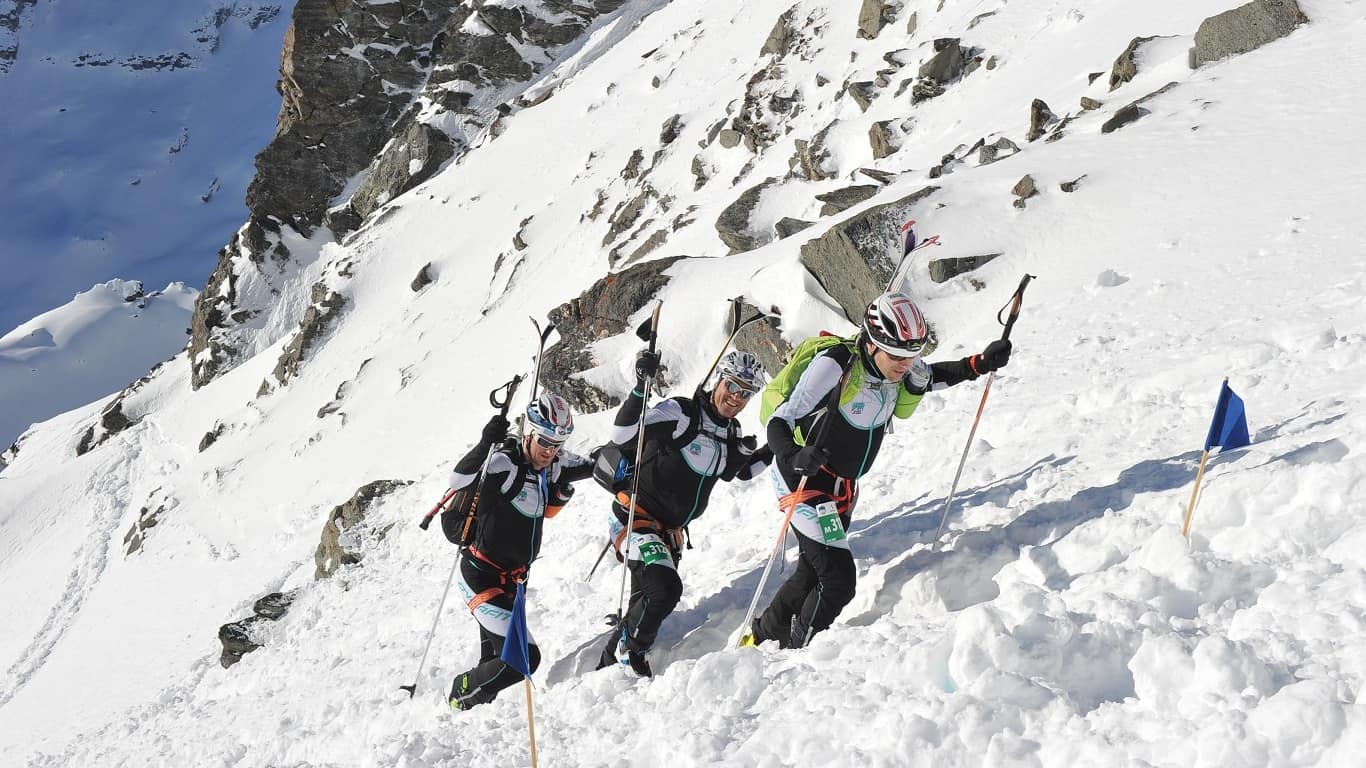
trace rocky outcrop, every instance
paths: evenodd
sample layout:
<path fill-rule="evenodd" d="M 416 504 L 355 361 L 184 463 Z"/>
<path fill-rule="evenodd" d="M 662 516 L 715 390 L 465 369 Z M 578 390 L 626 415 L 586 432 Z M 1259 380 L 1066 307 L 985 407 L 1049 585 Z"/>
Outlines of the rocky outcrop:
<path fill-rule="evenodd" d="M 174 501 L 168 497 L 158 488 L 151 496 L 146 504 L 140 508 L 138 516 L 123 538 L 125 557 L 130 556 L 141 550 L 146 537 L 151 529 L 157 526 L 160 521 L 161 515 L 174 505 Z"/>
<path fill-rule="evenodd" d="M 816 195 L 816 200 L 824 203 L 820 212 L 820 216 L 830 216 L 848 209 L 876 195 L 882 188 L 878 185 L 856 185 L 842 188 Z"/>
<path fill-rule="evenodd" d="M 1101 131 L 1104 135 L 1110 133 L 1149 114 L 1149 110 L 1141 106 L 1147 101 L 1175 87 L 1178 84 L 1174 81 L 1167 84 L 1161 88 L 1119 109 L 1112 117 L 1102 124 Z"/>
<path fill-rule="evenodd" d="M 274 306 L 280 295 L 298 294 L 304 271 L 330 237 L 360 226 L 375 210 L 425 180 L 484 136 L 497 136 L 499 124 L 516 109 L 549 97 L 550 90 L 527 101 L 503 101 L 522 84 L 529 84 L 556 49 L 577 38 L 597 16 L 620 7 L 622 0 L 536 0 L 498 5 L 460 0 L 413 0 L 401 3 L 373 3 L 366 0 L 301 0 L 295 6 L 283 49 L 279 85 L 283 101 L 274 139 L 256 159 L 257 173 L 246 194 L 251 217 L 219 256 L 219 263 L 195 307 L 191 348 L 192 386 L 197 389 L 279 338 L 264 337 L 266 329 L 289 328 L 302 319 L 303 307 Z M 335 199 L 358 173 L 364 177 L 348 200 Z M 268 312 L 274 315 L 269 323 L 255 319 Z"/>
<path fill-rule="evenodd" d="M 331 291 L 322 282 L 313 286 L 311 303 L 305 311 L 298 330 L 282 351 L 273 374 L 279 384 L 284 385 L 298 373 L 301 364 L 315 344 L 335 324 L 341 310 L 346 304 L 346 299 L 338 293 Z"/>
<path fill-rule="evenodd" d="M 771 239 L 771 235 L 753 222 L 752 215 L 766 190 L 779 182 L 778 178 L 769 178 L 746 190 L 732 203 L 723 210 L 715 224 L 718 236 L 731 249 L 732 253 L 749 251 L 767 244 Z"/>
<path fill-rule="evenodd" d="M 875 160 L 887 157 L 895 153 L 899 147 L 892 125 L 896 121 L 890 120 L 873 122 L 869 132 L 869 138 L 872 151 L 872 156 Z"/>
<path fill-rule="evenodd" d="M 936 259 L 929 262 L 928 267 L 930 280 L 937 283 L 942 283 L 956 276 L 976 269 L 1003 254 L 997 253 L 976 256 Z"/>
<path fill-rule="evenodd" d="M 1036 98 L 1031 102 L 1029 128 L 1026 135 L 1026 141 L 1032 142 L 1044 135 L 1048 127 L 1057 121 L 1057 118 L 1044 101 Z"/>
<path fill-rule="evenodd" d="M 812 226 L 814 222 L 807 221 L 790 217 L 783 217 L 774 226 L 775 233 L 780 240 L 791 236 Z"/>
<path fill-rule="evenodd" d="M 455 153 L 454 145 L 444 132 L 429 125 L 411 122 L 401 136 L 397 136 L 370 170 L 361 186 L 351 198 L 349 208 L 360 220 L 391 199 L 434 175 L 446 161 L 452 158 Z"/>
<path fill-rule="evenodd" d="M 1132 80 L 1136 75 L 1138 70 L 1136 56 L 1139 48 L 1156 37 L 1134 37 L 1126 48 L 1116 59 L 1113 63 L 1109 78 L 1109 90 L 1114 91 L 1122 85 Z"/>
<path fill-rule="evenodd" d="M 792 347 L 783 339 L 781 318 L 772 307 L 762 319 L 746 326 L 736 335 L 735 346 L 737 350 L 749 352 L 755 355 L 763 365 L 765 371 L 770 379 L 781 369 Z M 745 301 L 742 306 L 742 317 L 749 317 L 759 310 Z"/>
<path fill-rule="evenodd" d="M 1006 137 L 1002 137 L 990 144 L 983 143 L 979 150 L 979 165 L 986 165 L 1018 153 L 1021 148 Z"/>
<path fill-rule="evenodd" d="M 896 201 L 867 209 L 835 225 L 819 237 L 804 244 L 800 252 L 801 262 L 836 302 L 851 322 L 860 323 L 868 302 L 882 291 L 899 262 L 902 244 L 900 226 L 909 218 L 916 205 L 937 191 L 939 187 L 929 186 Z"/>
<path fill-rule="evenodd" d="M 886 4 L 881 0 L 863 0 L 858 17 L 857 37 L 870 40 L 875 39 L 883 28 L 892 20 L 893 6 Z"/>
<path fill-rule="evenodd" d="M 593 412 L 617 405 L 620 400 L 574 375 L 598 366 L 590 348 L 596 341 L 626 332 L 631 315 L 643 308 L 670 279 L 664 272 L 682 257 L 676 256 L 637 264 L 621 272 L 603 277 L 577 298 L 549 312 L 549 318 L 557 327 L 560 341 L 545 352 L 542 363 L 542 380 L 555 383 L 549 388 L 563 397 L 579 412 Z"/>
<path fill-rule="evenodd" d="M 239 661 L 247 654 L 263 646 L 259 625 L 263 622 L 277 620 L 284 616 L 297 593 L 291 591 L 284 593 L 279 592 L 271 593 L 257 600 L 253 605 L 253 615 L 244 619 L 221 626 L 218 635 L 222 648 L 220 663 L 223 668 L 229 668 Z"/>
<path fill-rule="evenodd" d="M 376 538 L 382 538 L 388 529 L 379 529 L 373 526 L 361 526 L 370 507 L 378 500 L 411 483 L 403 480 L 377 480 L 360 487 L 350 499 L 334 508 L 328 515 L 321 534 L 321 541 L 315 552 L 315 580 L 330 578 L 343 566 L 358 563 L 362 560 L 361 545 L 365 532 Z"/>
<path fill-rule="evenodd" d="M 1012 193 L 1015 197 L 1013 203 L 1014 207 L 1021 209 L 1025 208 L 1027 200 L 1039 194 L 1037 188 L 1034 178 L 1030 175 L 1026 174 L 1016 183 L 1012 189 Z"/>
<path fill-rule="evenodd" d="M 1196 68 L 1206 63 L 1253 50 L 1287 35 L 1297 27 L 1309 21 L 1295 0 L 1255 0 L 1247 4 L 1205 19 L 1197 29 L 1190 55 L 1190 67 Z"/>

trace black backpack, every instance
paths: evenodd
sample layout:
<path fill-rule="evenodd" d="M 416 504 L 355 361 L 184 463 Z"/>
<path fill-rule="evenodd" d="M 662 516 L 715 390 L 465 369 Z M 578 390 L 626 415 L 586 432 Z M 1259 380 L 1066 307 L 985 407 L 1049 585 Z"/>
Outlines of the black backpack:
<path fill-rule="evenodd" d="M 603 488 L 614 495 L 620 492 L 629 492 L 636 467 L 634 450 L 629 454 L 625 453 L 620 445 L 610 442 L 595 449 L 590 455 L 593 459 L 593 479 Z M 675 397 L 683 412 L 689 415 L 689 423 L 681 435 L 665 443 L 661 449 L 658 442 L 647 442 L 646 450 L 642 457 L 642 464 L 655 459 L 664 451 L 677 451 L 694 440 L 701 431 L 702 423 L 701 407 L 687 398 Z M 737 454 L 740 439 L 733 419 L 727 426 L 727 455 L 729 459 Z"/>

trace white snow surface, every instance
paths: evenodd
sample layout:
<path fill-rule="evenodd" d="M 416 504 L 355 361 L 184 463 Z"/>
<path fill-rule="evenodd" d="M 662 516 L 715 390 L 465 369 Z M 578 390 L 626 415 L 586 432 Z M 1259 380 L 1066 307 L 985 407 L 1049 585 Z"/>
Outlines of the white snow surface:
<path fill-rule="evenodd" d="M 1366 3 L 1303 0 L 1310 24 L 1261 49 L 1193 71 L 1161 63 L 1113 93 L 1089 82 L 1137 35 L 1186 35 L 1231 2 L 1078 0 L 1064 5 L 908 2 L 875 41 L 855 37 L 855 6 L 806 0 L 796 7 L 817 34 L 806 56 L 785 58 L 785 80 L 805 95 L 791 134 L 760 156 L 712 145 L 702 155 L 720 171 L 696 193 L 689 168 L 698 143 L 763 64 L 758 50 L 788 2 L 630 2 L 599 28 L 610 31 L 548 101 L 509 117 L 502 134 L 391 206 L 390 214 L 320 257 L 350 267 L 345 315 L 288 386 L 258 397 L 283 341 L 194 393 L 181 355 L 142 388 L 143 420 L 79 459 L 70 446 L 98 415 L 98 403 L 60 415 L 30 431 L 0 478 L 0 765 L 468 766 L 530 764 L 522 689 L 466 714 L 445 707 L 451 678 L 477 658 L 476 625 L 462 606 L 447 602 L 413 699 L 407 697 L 455 551 L 436 533 L 415 526 L 489 414 L 486 392 L 529 365 L 533 333 L 527 319 L 576 296 L 606 269 L 605 219 L 582 218 L 604 187 L 618 201 L 626 192 L 619 172 L 635 147 L 652 157 L 663 121 L 681 113 L 684 132 L 655 165 L 649 183 L 696 210 L 659 253 L 719 257 L 684 263 L 662 295 L 662 351 L 685 393 L 721 343 L 727 298 L 781 308 L 789 337 L 847 328 L 796 261 L 802 235 L 728 258 L 711 225 L 742 188 L 787 173 L 792 141 L 843 120 L 830 136 L 840 179 L 805 186 L 812 195 L 845 185 L 861 165 L 903 173 L 865 207 L 895 200 L 926 185 L 925 170 L 955 145 L 999 134 L 1024 150 L 989 166 L 958 165 L 914 215 L 944 242 L 931 256 L 1006 254 L 969 276 L 930 284 L 923 259 L 911 269 L 911 290 L 942 336 L 935 360 L 973 353 L 1001 332 L 994 318 L 1024 272 L 1035 274 L 1013 334 L 1015 356 L 993 384 L 942 541 L 932 541 L 983 383 L 937 392 L 889 437 L 861 495 L 851 539 L 861 577 L 856 599 L 803 651 L 729 649 L 781 520 L 766 480 L 718 488 L 683 560 L 684 600 L 662 628 L 651 681 L 591 669 L 620 581 L 615 568 L 583 578 L 602 545 L 608 497 L 588 485 L 550 526 L 529 586 L 529 622 L 545 658 L 533 681 L 541 765 L 912 766 L 1359 766 L 1366 746 L 1366 509 L 1366 394 L 1366 289 L 1359 205 L 1366 187 L 1366 114 L 1351 96 L 1366 91 Z M 866 114 L 835 94 L 846 80 L 870 79 L 893 49 L 918 63 L 934 38 L 952 34 L 1000 59 L 914 109 L 885 89 Z M 414 480 L 368 512 L 362 562 L 315 583 L 313 553 L 328 511 L 373 479 Z M 1246 400 L 1253 445 L 1211 458 L 1189 542 L 1179 530 L 1222 377 Z M 253 600 L 278 589 L 299 589 L 288 615 L 263 627 L 264 647 L 221 669 L 217 626 L 249 615 Z M 1023 141 L 1031 98 L 1064 112 L 1086 94 L 1106 104 L 1075 119 L 1059 142 Z M 915 119 L 902 152 L 873 164 L 865 136 L 873 120 Z M 1117 108 L 1175 79 L 1142 120 L 1106 136 L 1098 128 Z M 625 380 L 635 342 L 609 339 L 595 381 Z M 137 554 L 126 557 L 120 539 L 149 503 L 167 506 Z M 582 417 L 570 447 L 585 451 L 605 436 L 609 414 Z M 516 272 L 495 275 L 495 262 L 530 215 Z M 1030 172 L 1043 192 L 1022 211 L 1011 206 L 1010 187 Z M 407 283 L 429 261 L 438 280 L 416 296 Z M 199 439 L 218 426 L 223 434 L 201 453 Z M 1086 174 L 1074 194 L 1057 185 Z"/>

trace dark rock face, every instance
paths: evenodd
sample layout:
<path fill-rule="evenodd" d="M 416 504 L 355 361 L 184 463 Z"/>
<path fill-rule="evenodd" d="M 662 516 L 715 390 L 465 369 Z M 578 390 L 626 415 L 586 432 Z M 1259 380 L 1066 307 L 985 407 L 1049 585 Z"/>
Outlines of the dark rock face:
<path fill-rule="evenodd" d="M 963 57 L 958 38 L 943 38 L 934 40 L 934 49 L 936 53 L 922 64 L 918 73 L 921 78 L 931 80 L 941 85 L 951 82 L 962 74 Z"/>
<path fill-rule="evenodd" d="M 364 521 L 367 512 L 375 501 L 407 485 L 411 481 L 391 480 L 378 480 L 367 484 L 358 489 L 351 499 L 335 508 L 329 513 L 322 531 L 320 544 L 315 552 L 315 579 L 319 580 L 331 577 L 343 566 L 358 563 L 362 557 L 359 546 L 358 537 L 345 535 Z M 384 531 L 379 531 L 377 535 L 382 538 Z"/>
<path fill-rule="evenodd" d="M 1129 82 L 1137 75 L 1137 63 L 1135 57 L 1139 48 L 1156 37 L 1134 37 L 1124 51 L 1114 61 L 1109 78 L 1109 90 L 1113 91 L 1125 83 Z"/>
<path fill-rule="evenodd" d="M 817 195 L 816 199 L 825 204 L 820 211 L 821 216 L 832 215 L 843 211 L 875 196 L 880 190 L 880 185 L 857 185 L 843 188 Z"/>
<path fill-rule="evenodd" d="M 794 26 L 796 9 L 795 5 L 779 17 L 761 49 L 761 55 L 770 55 L 781 57 L 789 53 L 796 38 L 796 32 Z"/>
<path fill-rule="evenodd" d="M 257 600 L 253 606 L 253 615 L 244 619 L 221 626 L 218 633 L 218 637 L 223 647 L 220 657 L 220 665 L 227 669 L 239 661 L 243 656 L 261 647 L 257 628 L 263 621 L 276 621 L 284 616 L 295 597 L 295 592 L 281 593 L 276 591 Z"/>
<path fill-rule="evenodd" d="M 1032 102 L 1030 110 L 1030 125 L 1026 137 L 1027 141 L 1032 142 L 1044 135 L 1049 124 L 1058 120 L 1045 101 L 1036 98 Z"/>
<path fill-rule="evenodd" d="M 891 7 L 880 0 L 864 0 L 859 12 L 857 36 L 861 38 L 871 40 L 876 38 L 884 26 L 890 21 Z"/>
<path fill-rule="evenodd" d="M 869 137 L 873 159 L 882 159 L 895 153 L 898 148 L 892 126 L 893 120 L 885 120 L 873 123 L 869 131 Z"/>
<path fill-rule="evenodd" d="M 623 0 L 597 0 L 567 4 L 559 0 L 530 0 L 513 6 L 451 0 L 416 0 L 376 4 L 363 0 L 300 0 L 295 6 L 283 49 L 279 87 L 283 99 L 274 140 L 256 159 L 257 173 L 246 195 L 251 217 L 219 255 L 218 265 L 196 303 L 191 338 L 192 386 L 196 389 L 239 364 L 247 352 L 277 340 L 261 337 L 265 328 L 289 327 L 304 315 L 304 307 L 270 306 L 306 265 L 296 261 L 316 256 L 320 242 L 312 242 L 302 256 L 293 256 L 287 246 L 308 239 L 325 223 L 320 240 L 360 227 L 376 209 L 429 178 L 446 163 L 464 153 L 476 135 L 498 136 L 500 121 L 525 102 L 493 103 L 535 76 L 541 61 L 553 60 L 552 49 L 576 39 L 598 15 L 617 9 Z M 364 171 L 366 177 L 349 200 L 335 201 L 348 179 Z M 276 315 L 268 326 L 256 318 L 268 312 Z M 479 24 L 465 25 L 475 15 Z"/>
<path fill-rule="evenodd" d="M 432 263 L 429 262 L 422 267 L 414 278 L 410 285 L 410 289 L 414 292 L 419 292 L 434 281 L 432 270 Z"/>
<path fill-rule="evenodd" d="M 562 396 L 579 412 L 592 412 L 615 406 L 620 401 L 572 375 L 590 369 L 598 365 L 589 348 L 595 341 L 627 332 L 629 316 L 646 305 L 670 279 L 663 273 L 684 256 L 676 256 L 637 264 L 619 273 L 603 277 L 577 298 L 549 312 L 549 318 L 557 327 L 561 341 L 546 351 L 542 364 L 543 381 L 556 383 L 548 388 Z"/>
<path fill-rule="evenodd" d="M 324 284 L 320 283 L 313 286 L 312 302 L 305 312 L 299 328 L 295 335 L 282 351 L 273 375 L 280 384 L 285 384 L 297 374 L 300 366 L 312 347 L 337 320 L 341 309 L 346 305 L 346 299 L 339 294 L 328 290 Z"/>
<path fill-rule="evenodd" d="M 781 318 L 770 312 L 765 314 L 764 318 L 743 328 L 736 337 L 735 346 L 737 350 L 750 352 L 758 358 L 770 380 L 782 367 L 792 347 L 781 337 Z M 742 307 L 743 317 L 752 316 L 758 309 L 745 302 Z"/>
<path fill-rule="evenodd" d="M 274 140 L 256 159 L 257 174 L 248 189 L 247 204 L 255 218 L 271 217 L 307 233 L 319 224 L 331 200 L 342 190 L 348 178 L 366 168 L 388 139 L 392 126 L 409 103 L 425 74 L 419 60 L 431 58 L 433 39 L 457 11 L 469 15 L 457 0 L 419 0 L 405 4 L 371 5 L 361 0 L 298 0 L 283 45 L 279 88 L 283 100 Z M 362 57 L 342 54 L 343 50 L 363 52 Z M 385 88 L 385 81 L 398 88 Z"/>
<path fill-rule="evenodd" d="M 937 191 L 939 187 L 929 186 L 897 201 L 873 207 L 835 225 L 819 237 L 803 245 L 799 255 L 803 264 L 844 311 L 850 322 L 860 323 L 867 303 L 881 293 L 900 260 L 902 242 L 899 228 L 919 203 Z"/>
<path fill-rule="evenodd" d="M 1101 126 L 1101 132 L 1105 134 L 1113 132 L 1126 125 L 1135 121 L 1148 114 L 1148 110 L 1142 108 L 1135 103 L 1131 103 L 1121 108 L 1108 120 Z"/>
<path fill-rule="evenodd" d="M 933 282 L 942 283 L 956 276 L 976 269 L 1003 254 L 997 253 L 969 257 L 947 258 L 930 261 L 928 265 L 930 278 Z"/>
<path fill-rule="evenodd" d="M 770 239 L 769 233 L 760 231 L 752 222 L 751 217 L 764 192 L 778 182 L 778 178 L 769 178 L 743 192 L 738 199 L 725 208 L 717 219 L 715 226 L 720 239 L 735 252 L 745 252 L 765 245 Z"/>
<path fill-rule="evenodd" d="M 431 177 L 455 154 L 455 147 L 445 133 L 429 125 L 410 122 L 402 135 L 398 136 L 376 163 L 351 199 L 349 210 L 362 219 L 396 195 L 401 194 Z"/>
<path fill-rule="evenodd" d="M 1247 4 L 1205 19 L 1196 32 L 1189 62 L 1192 68 L 1230 56 L 1248 52 L 1287 35 L 1298 26 L 1309 21 L 1295 0 L 1255 0 Z"/>
<path fill-rule="evenodd" d="M 775 232 L 780 240 L 795 234 L 812 226 L 813 222 L 797 219 L 790 217 L 784 217 L 775 224 Z"/>

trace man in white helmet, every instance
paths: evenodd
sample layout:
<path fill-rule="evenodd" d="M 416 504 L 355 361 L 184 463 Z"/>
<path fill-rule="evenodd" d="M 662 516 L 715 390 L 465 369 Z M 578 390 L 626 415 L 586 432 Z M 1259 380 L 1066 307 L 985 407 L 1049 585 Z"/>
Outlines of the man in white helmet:
<path fill-rule="evenodd" d="M 856 567 L 846 534 L 857 497 L 858 481 L 872 466 L 891 418 L 907 418 L 927 391 L 946 388 L 1006 366 L 1012 349 L 1009 340 L 991 342 L 982 353 L 951 362 L 927 363 L 921 356 L 932 337 L 921 311 L 903 293 L 885 293 L 869 305 L 854 351 L 839 343 L 813 358 L 786 399 L 767 422 L 767 437 L 776 457 L 772 472 L 782 504 L 796 503 L 791 523 L 799 545 L 799 564 L 741 642 L 749 645 L 775 639 L 781 647 L 804 647 L 814 634 L 828 628 L 855 594 Z M 800 500 L 791 497 L 804 475 L 808 478 Z"/>
<path fill-rule="evenodd" d="M 763 367 L 751 353 L 732 350 L 721 361 L 711 390 L 699 388 L 692 398 L 676 397 L 662 401 L 645 411 L 644 453 L 638 469 L 639 486 L 633 531 L 627 536 L 630 495 L 622 491 L 613 502 L 609 533 L 620 560 L 624 548 L 631 577 L 631 600 L 619 627 L 609 633 L 598 669 L 620 663 L 644 678 L 653 676 L 646 654 L 650 651 L 662 621 L 673 611 L 683 592 L 677 568 L 688 525 L 702 515 L 717 481 L 748 480 L 758 475 L 773 459 L 768 447 L 758 448 L 756 438 L 743 436 L 736 418 L 763 385 Z M 658 355 L 645 352 L 636 360 L 637 386 L 617 411 L 612 439 L 625 455 L 634 455 L 643 403 L 644 381 L 657 373 Z"/>
<path fill-rule="evenodd" d="M 589 477 L 593 468 L 588 459 L 562 450 L 574 427 L 568 404 L 560 396 L 545 392 L 529 405 L 525 417 L 525 431 L 521 443 L 507 437 L 510 423 L 503 415 L 495 414 L 482 430 L 480 442 L 457 464 L 451 476 L 450 488 L 458 490 L 469 486 L 484 466 L 472 542 L 462 552 L 457 586 L 479 625 L 480 662 L 455 678 L 449 700 L 452 707 L 461 710 L 492 701 L 501 690 L 522 680 L 522 675 L 499 659 L 509 628 L 517 582 L 525 580 L 541 546 L 544 519 L 554 517 L 574 493 L 570 483 Z M 532 639 L 528 647 L 529 668 L 534 672 L 540 661 L 539 648 Z M 490 448 L 501 442 L 503 446 L 489 457 Z M 443 514 L 443 530 L 449 523 Z M 448 539 L 455 533 L 446 529 Z"/>

